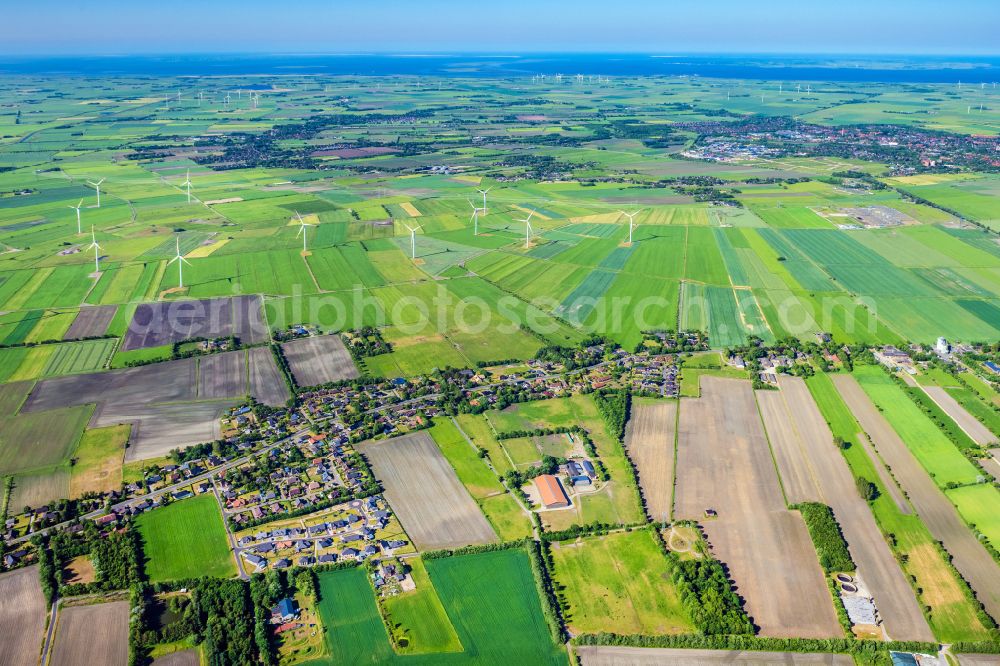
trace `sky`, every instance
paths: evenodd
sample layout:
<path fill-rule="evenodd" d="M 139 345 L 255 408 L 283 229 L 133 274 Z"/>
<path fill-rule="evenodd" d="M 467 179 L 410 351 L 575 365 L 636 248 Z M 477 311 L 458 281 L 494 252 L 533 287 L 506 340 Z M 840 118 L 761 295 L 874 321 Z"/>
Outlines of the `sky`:
<path fill-rule="evenodd" d="M 444 52 L 507 53 L 548 52 L 929 54 L 994 55 L 1000 53 L 1000 0 L 619 0 L 502 0 L 498 2 L 443 0 L 99 0 L 2 0 L 0 15 L 0 52 L 9 55 L 183 53 L 236 52 L 245 53 Z"/>

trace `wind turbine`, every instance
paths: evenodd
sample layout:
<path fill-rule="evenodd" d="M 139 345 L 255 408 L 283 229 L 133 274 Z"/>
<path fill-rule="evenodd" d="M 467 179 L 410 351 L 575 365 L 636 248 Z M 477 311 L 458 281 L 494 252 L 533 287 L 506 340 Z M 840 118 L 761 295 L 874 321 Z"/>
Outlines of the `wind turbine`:
<path fill-rule="evenodd" d="M 95 187 L 96 191 L 97 199 L 97 208 L 100 208 L 100 186 L 107 178 L 102 178 L 96 183 L 91 181 L 87 181 L 91 186 Z"/>
<path fill-rule="evenodd" d="M 416 230 L 423 228 L 419 224 L 415 227 L 410 227 L 409 225 L 405 225 L 410 232 L 411 240 L 411 259 L 415 259 L 415 238 Z"/>
<path fill-rule="evenodd" d="M 190 170 L 187 170 L 186 180 L 181 185 L 181 187 L 186 187 L 187 193 L 187 201 L 190 205 L 191 201 L 191 188 L 192 184 L 190 180 Z"/>
<path fill-rule="evenodd" d="M 87 249 L 93 248 L 95 252 L 95 273 L 99 273 L 99 259 L 100 257 L 99 252 L 101 248 L 97 242 L 95 235 L 94 228 L 92 225 L 92 243 Z"/>
<path fill-rule="evenodd" d="M 525 223 L 526 227 L 525 234 L 526 232 L 525 241 L 525 248 L 527 249 L 530 244 L 530 240 L 533 234 L 533 230 L 530 224 L 530 220 L 533 215 L 535 211 L 529 211 L 528 217 L 522 220 L 517 220 Z"/>
<path fill-rule="evenodd" d="M 473 210 L 472 217 L 471 219 L 474 225 L 474 235 L 478 237 L 478 225 L 479 215 L 480 211 L 485 211 L 485 209 L 481 209 L 477 207 L 469 199 L 469 203 Z"/>
<path fill-rule="evenodd" d="M 179 288 L 183 289 L 183 274 L 182 269 L 184 263 L 190 265 L 190 262 L 181 255 L 179 248 L 179 236 L 176 237 L 176 256 L 168 262 L 168 265 L 178 261 L 179 279 Z"/>
<path fill-rule="evenodd" d="M 76 211 L 78 231 L 78 235 L 82 233 L 81 222 L 81 210 L 83 202 L 82 198 L 76 207 L 69 206 L 70 209 L 74 209 Z"/>
<path fill-rule="evenodd" d="M 487 214 L 487 193 L 492 189 L 492 185 L 491 187 L 484 189 L 486 190 L 479 189 L 478 192 L 482 194 L 483 198 L 483 203 L 482 212 L 485 217 Z"/>
<path fill-rule="evenodd" d="M 633 231 L 634 223 L 633 225 L 634 217 L 641 211 L 637 211 L 630 213 L 625 212 L 621 210 L 621 214 L 629 218 L 629 229 L 628 244 L 631 245 L 633 241 Z"/>
<path fill-rule="evenodd" d="M 297 211 L 296 213 L 300 226 L 296 236 L 302 235 L 303 241 L 303 253 L 307 253 L 307 233 L 306 231 L 307 227 L 314 226 L 314 225 L 306 223 L 299 213 Z"/>

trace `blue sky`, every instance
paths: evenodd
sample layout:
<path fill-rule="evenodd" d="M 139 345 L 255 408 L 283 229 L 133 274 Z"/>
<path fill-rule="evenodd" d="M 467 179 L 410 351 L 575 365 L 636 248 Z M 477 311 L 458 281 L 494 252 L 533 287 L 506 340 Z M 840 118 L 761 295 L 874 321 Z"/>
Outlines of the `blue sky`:
<path fill-rule="evenodd" d="M 541 52 L 684 52 L 996 54 L 1000 51 L 1000 0 L 843 0 L 821 2 L 816 0 L 577 0 L 573 1 L 379 0 L 354 1 L 325 0 L 118 0 L 6 0 L 0 14 L 0 53 L 15 54 L 219 52 Z"/>

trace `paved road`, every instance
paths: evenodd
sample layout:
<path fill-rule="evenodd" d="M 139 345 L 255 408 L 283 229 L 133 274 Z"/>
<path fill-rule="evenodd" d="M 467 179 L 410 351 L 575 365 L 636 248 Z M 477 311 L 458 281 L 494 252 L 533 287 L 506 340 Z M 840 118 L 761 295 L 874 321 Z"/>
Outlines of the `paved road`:
<path fill-rule="evenodd" d="M 40 661 L 40 666 L 46 666 L 50 658 L 51 654 L 52 641 L 54 634 L 57 619 L 58 607 L 62 600 L 57 597 L 53 602 L 50 611 L 50 619 L 45 639 L 42 650 Z"/>

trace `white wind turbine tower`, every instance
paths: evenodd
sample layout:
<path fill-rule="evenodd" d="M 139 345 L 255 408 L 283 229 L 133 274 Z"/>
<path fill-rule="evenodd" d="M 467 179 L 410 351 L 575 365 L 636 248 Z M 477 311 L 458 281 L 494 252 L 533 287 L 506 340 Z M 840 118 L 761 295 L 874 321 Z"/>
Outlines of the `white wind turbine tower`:
<path fill-rule="evenodd" d="M 76 211 L 78 231 L 78 235 L 82 233 L 81 222 L 81 210 L 83 202 L 82 198 L 76 207 L 70 206 L 68 207 Z"/>
<path fill-rule="evenodd" d="M 524 219 L 517 221 L 524 222 L 526 226 L 525 231 L 525 248 L 527 249 L 530 245 L 530 241 L 533 234 L 533 230 L 530 224 L 530 220 L 533 215 L 535 211 L 529 211 L 528 217 Z"/>
<path fill-rule="evenodd" d="M 481 210 L 484 216 L 488 215 L 487 214 L 487 193 L 494 188 L 490 187 L 485 189 L 486 190 L 478 189 L 477 191 L 482 194 L 483 198 L 483 205 Z"/>
<path fill-rule="evenodd" d="M 478 237 L 478 226 L 479 214 L 481 211 L 485 211 L 485 208 L 482 209 L 477 207 L 469 199 L 469 203 L 473 210 L 472 217 L 471 219 L 474 225 L 474 235 Z"/>
<path fill-rule="evenodd" d="M 409 225 L 405 225 L 410 232 L 411 242 L 411 259 L 415 259 L 415 239 L 416 231 L 422 228 L 419 224 L 415 227 L 410 227 Z"/>
<path fill-rule="evenodd" d="M 97 201 L 97 208 L 101 208 L 100 197 L 100 186 L 107 178 L 103 178 L 95 183 L 91 181 L 87 181 L 91 186 L 95 187 L 96 191 Z"/>
<path fill-rule="evenodd" d="M 298 238 L 298 235 L 302 235 L 303 241 L 303 254 L 307 253 L 307 227 L 314 226 L 314 225 L 306 223 L 299 213 L 297 211 L 296 213 L 300 226 L 300 227 L 296 235 Z"/>
<path fill-rule="evenodd" d="M 637 211 L 630 213 L 625 212 L 621 210 L 621 214 L 629 218 L 629 229 L 628 244 L 631 245 L 633 241 L 634 217 L 641 211 Z"/>
<path fill-rule="evenodd" d="M 199 108 L 201 106 L 203 101 L 204 95 L 203 91 L 199 91 L 198 96 L 198 104 Z"/>
<path fill-rule="evenodd" d="M 186 180 L 181 184 L 181 187 L 186 187 L 187 201 L 190 205 L 191 201 L 191 188 L 192 184 L 190 180 L 190 170 L 187 170 Z"/>
<path fill-rule="evenodd" d="M 86 249 L 94 249 L 95 253 L 95 273 L 99 273 L 99 259 L 100 257 L 99 252 L 101 248 L 97 242 L 95 235 L 94 228 L 92 225 L 92 244 Z"/>
<path fill-rule="evenodd" d="M 183 290 L 183 264 L 187 264 L 190 265 L 190 262 L 181 255 L 179 248 L 179 236 L 176 237 L 176 256 L 168 262 L 168 265 L 178 261 L 179 288 Z"/>

